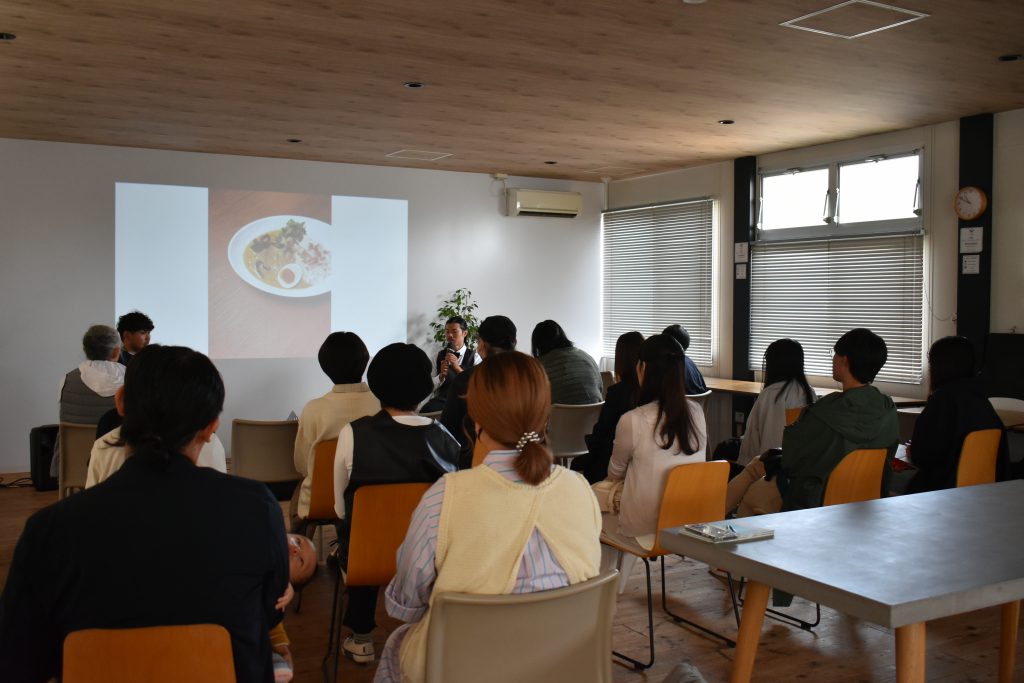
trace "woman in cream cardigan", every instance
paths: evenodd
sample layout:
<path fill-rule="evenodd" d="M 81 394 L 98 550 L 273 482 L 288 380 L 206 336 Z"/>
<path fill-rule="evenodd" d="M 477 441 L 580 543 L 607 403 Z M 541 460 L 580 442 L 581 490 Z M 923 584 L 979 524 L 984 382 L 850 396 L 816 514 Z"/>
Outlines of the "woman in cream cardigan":
<path fill-rule="evenodd" d="M 550 408 L 550 385 L 542 367 L 537 360 L 518 352 L 506 352 L 487 359 L 474 370 L 467 394 L 468 412 L 478 431 L 477 447 L 489 452 L 480 466 L 444 476 L 425 493 L 414 514 L 405 540 L 399 550 L 397 574 L 388 587 L 385 596 L 388 614 L 409 623 L 396 630 L 387 641 L 374 681 L 379 683 L 423 681 L 425 673 L 425 648 L 433 594 L 440 592 L 470 592 L 482 594 L 526 593 L 559 588 L 597 576 L 600 557 L 600 514 L 596 500 L 582 475 L 552 464 L 552 454 L 544 444 Z"/>

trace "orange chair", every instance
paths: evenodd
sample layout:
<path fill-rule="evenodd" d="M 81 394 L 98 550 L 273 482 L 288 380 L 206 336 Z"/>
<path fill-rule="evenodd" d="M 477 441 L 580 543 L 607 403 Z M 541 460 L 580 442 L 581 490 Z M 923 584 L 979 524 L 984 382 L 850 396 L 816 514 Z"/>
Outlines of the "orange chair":
<path fill-rule="evenodd" d="M 887 454 L 887 449 L 859 449 L 848 453 L 830 474 L 823 498 L 822 506 L 836 505 L 878 499 L 880 495 Z M 795 625 L 804 630 L 810 631 L 820 623 L 821 615 L 820 604 L 816 603 L 816 618 L 814 622 L 808 622 L 792 615 L 767 608 L 766 616 L 791 625 Z"/>
<path fill-rule="evenodd" d="M 805 408 L 792 408 L 786 409 L 785 414 L 786 426 L 792 425 L 794 423 L 799 419 L 804 409 Z"/>
<path fill-rule="evenodd" d="M 340 589 L 341 580 L 348 586 L 385 586 L 396 573 L 397 552 L 406 535 L 413 512 L 430 484 L 423 483 L 373 485 L 360 487 L 354 497 L 348 548 L 348 565 L 343 578 L 340 573 L 335 585 L 327 651 L 321 664 L 324 680 L 336 681 L 341 631 L 341 619 L 344 593 Z"/>
<path fill-rule="evenodd" d="M 309 509 L 307 517 L 301 521 L 299 529 L 295 532 L 308 536 L 311 527 L 315 529 L 324 525 L 332 525 L 340 521 L 335 510 L 334 487 L 334 464 L 337 445 L 337 439 L 329 439 L 315 444 L 312 470 L 311 493 Z"/>
<path fill-rule="evenodd" d="M 848 453 L 833 470 L 829 477 L 824 494 L 822 505 L 825 506 L 874 500 L 880 497 L 883 476 L 887 453 L 886 449 L 859 449 Z"/>
<path fill-rule="evenodd" d="M 961 449 L 957 471 L 956 487 L 961 487 L 996 482 L 996 464 L 1000 441 L 1002 437 L 1002 429 L 973 430 L 966 436 Z"/>
<path fill-rule="evenodd" d="M 730 463 L 720 460 L 716 461 L 679 465 L 670 471 L 661 500 L 658 519 L 658 531 L 688 524 L 721 520 L 725 514 L 726 495 Z M 724 641 L 731 646 L 735 645 L 734 641 L 705 627 L 677 615 L 668 610 L 666 599 L 664 555 L 671 553 L 660 545 L 660 534 L 656 536 L 654 547 L 648 551 L 631 539 L 601 534 L 601 543 L 620 551 L 634 555 L 643 560 L 646 572 L 650 660 L 644 663 L 617 652 L 612 652 L 615 656 L 632 664 L 636 671 L 652 667 L 655 658 L 654 647 L 653 599 L 650 559 L 661 559 L 662 594 L 661 599 L 663 610 L 678 623 L 683 623 Z"/>
<path fill-rule="evenodd" d="M 123 629 L 89 629 L 70 633 L 64 641 L 62 682 L 67 683 L 175 683 L 186 681 L 193 683 L 232 683 L 236 680 L 229 633 L 223 626 L 210 624 L 163 626 Z"/>

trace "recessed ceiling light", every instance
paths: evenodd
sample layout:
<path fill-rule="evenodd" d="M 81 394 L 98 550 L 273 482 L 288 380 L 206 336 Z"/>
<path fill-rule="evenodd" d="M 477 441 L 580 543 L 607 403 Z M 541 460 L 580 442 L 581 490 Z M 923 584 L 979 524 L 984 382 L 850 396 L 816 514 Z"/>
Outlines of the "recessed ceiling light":
<path fill-rule="evenodd" d="M 6 33 L 0 32 L 0 41 L 12 41 L 16 39 L 16 35 L 11 33 Z"/>
<path fill-rule="evenodd" d="M 732 125 L 736 122 L 735 121 L 731 119 L 721 119 L 723 120 L 718 120 L 718 123 L 722 125 Z"/>
<path fill-rule="evenodd" d="M 290 138 L 286 140 L 290 143 L 301 143 L 303 139 L 295 138 Z"/>
<path fill-rule="evenodd" d="M 1024 55 L 1020 54 L 1006 54 L 998 57 L 998 61 L 1003 62 L 1008 62 L 1019 61 L 1024 60 Z"/>
<path fill-rule="evenodd" d="M 683 0 L 684 4 L 702 4 L 707 0 Z"/>
<path fill-rule="evenodd" d="M 408 81 L 403 83 L 404 87 L 412 89 L 416 89 L 425 87 L 424 83 L 417 81 Z"/>
<path fill-rule="evenodd" d="M 557 161 L 551 160 L 549 160 L 544 162 L 544 163 L 550 165 L 554 165 L 558 163 Z"/>

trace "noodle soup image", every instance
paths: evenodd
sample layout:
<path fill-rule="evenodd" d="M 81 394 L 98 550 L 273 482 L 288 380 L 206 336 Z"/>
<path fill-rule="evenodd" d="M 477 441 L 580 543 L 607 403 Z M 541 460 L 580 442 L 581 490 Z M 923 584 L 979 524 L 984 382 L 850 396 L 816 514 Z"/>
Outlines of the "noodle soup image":
<path fill-rule="evenodd" d="M 248 283 L 268 293 L 289 297 L 313 296 L 328 291 L 331 272 L 331 251 L 328 244 L 330 226 L 315 219 L 298 216 L 270 216 L 250 223 L 237 232 L 229 244 L 228 257 L 237 274 Z"/>

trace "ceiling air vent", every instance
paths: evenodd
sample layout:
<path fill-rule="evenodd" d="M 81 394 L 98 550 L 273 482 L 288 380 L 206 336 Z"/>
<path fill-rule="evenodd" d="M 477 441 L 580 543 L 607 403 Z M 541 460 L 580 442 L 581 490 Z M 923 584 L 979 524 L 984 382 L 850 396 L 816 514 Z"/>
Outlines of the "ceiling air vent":
<path fill-rule="evenodd" d="M 388 154 L 385 156 L 392 158 L 425 161 L 435 161 L 452 156 L 452 153 L 444 153 L 432 151 L 428 151 L 407 149 L 403 149 Z"/>

